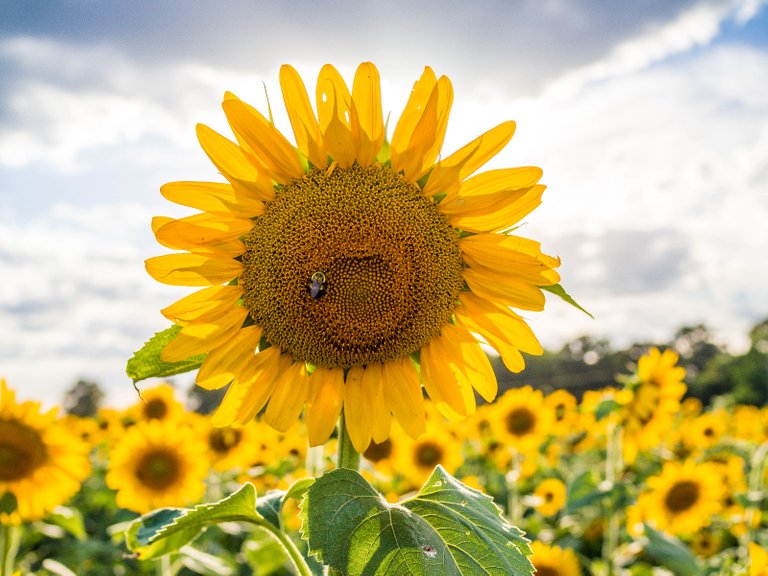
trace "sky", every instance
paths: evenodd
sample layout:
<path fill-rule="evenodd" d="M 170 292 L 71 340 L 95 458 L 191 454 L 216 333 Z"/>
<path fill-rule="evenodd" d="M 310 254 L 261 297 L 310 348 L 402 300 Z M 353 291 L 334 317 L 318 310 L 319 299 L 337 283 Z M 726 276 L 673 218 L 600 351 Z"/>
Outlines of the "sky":
<path fill-rule="evenodd" d="M 542 205 L 528 217 L 520 233 L 540 241 L 545 252 L 561 257 L 563 286 L 595 316 L 594 320 L 553 298 L 544 312 L 524 314 L 545 347 L 555 349 L 583 334 L 609 339 L 618 347 L 637 341 L 666 341 L 683 325 L 703 323 L 735 354 L 746 349 L 748 329 L 768 315 L 768 6 L 761 0 L 646 0 L 638 3 L 603 0 L 357 1 L 295 2 L 53 1 L 4 0 L 0 5 L 0 374 L 23 397 L 54 403 L 80 378 L 100 382 L 114 405 L 133 401 L 136 394 L 124 371 L 126 360 L 155 332 L 168 327 L 159 310 L 190 291 L 157 283 L 144 272 L 144 259 L 164 253 L 150 232 L 152 215 L 179 216 L 190 213 L 160 197 L 159 186 L 173 180 L 221 180 L 197 144 L 194 127 L 199 121 L 227 134 L 220 101 L 227 90 L 265 111 L 268 98 L 278 127 L 291 134 L 280 96 L 278 68 L 288 62 L 301 73 L 311 93 L 321 65 L 332 62 L 350 83 L 359 62 L 374 61 L 381 74 L 384 109 L 397 119 L 412 85 L 426 64 L 452 80 L 455 98 L 443 151 L 444 156 L 505 119 L 518 122 L 514 140 L 488 166 L 542 166 L 547 187 Z M 193 377 L 181 376 L 175 381 L 187 386 Z"/>

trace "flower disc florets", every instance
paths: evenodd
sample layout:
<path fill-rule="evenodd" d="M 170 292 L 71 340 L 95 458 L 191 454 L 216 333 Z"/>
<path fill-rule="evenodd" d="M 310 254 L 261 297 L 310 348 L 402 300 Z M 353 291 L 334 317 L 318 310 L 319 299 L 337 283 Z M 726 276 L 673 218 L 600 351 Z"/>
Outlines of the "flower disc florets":
<path fill-rule="evenodd" d="M 245 239 L 244 270 L 241 279 L 245 302 L 255 323 L 263 327 L 265 339 L 293 357 L 318 366 L 336 368 L 391 360 L 409 355 L 428 343 L 450 319 L 463 286 L 462 262 L 457 233 L 428 197 L 388 168 L 374 165 L 364 170 L 356 164 L 347 169 L 313 170 L 281 188 Z"/>

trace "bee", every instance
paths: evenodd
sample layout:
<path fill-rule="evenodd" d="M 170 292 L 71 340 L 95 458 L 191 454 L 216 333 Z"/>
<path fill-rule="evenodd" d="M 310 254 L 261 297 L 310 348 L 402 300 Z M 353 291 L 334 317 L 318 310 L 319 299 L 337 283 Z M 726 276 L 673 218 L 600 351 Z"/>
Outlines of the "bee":
<path fill-rule="evenodd" d="M 308 291 L 311 298 L 316 299 L 320 298 L 325 291 L 326 278 L 324 272 L 318 271 L 313 273 L 308 284 Z"/>

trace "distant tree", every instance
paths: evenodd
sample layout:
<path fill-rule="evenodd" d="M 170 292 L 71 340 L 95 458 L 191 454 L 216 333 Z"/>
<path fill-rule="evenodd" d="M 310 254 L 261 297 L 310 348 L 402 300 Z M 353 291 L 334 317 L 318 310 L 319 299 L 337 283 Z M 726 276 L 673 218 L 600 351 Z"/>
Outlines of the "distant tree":
<path fill-rule="evenodd" d="M 722 350 L 708 362 L 701 372 L 690 384 L 690 393 L 706 403 L 710 402 L 714 396 L 731 395 L 734 402 L 751 404 L 761 406 L 768 403 L 768 318 L 753 327 L 750 332 L 751 344 L 750 349 L 742 356 L 734 356 Z"/>
<path fill-rule="evenodd" d="M 81 417 L 92 417 L 96 415 L 104 398 L 104 393 L 98 383 L 80 379 L 71 388 L 66 391 L 62 404 L 66 413 Z"/>
<path fill-rule="evenodd" d="M 703 371 L 710 361 L 724 352 L 722 348 L 714 342 L 713 336 L 708 328 L 702 324 L 690 326 L 685 326 L 677 330 L 669 346 L 680 355 L 680 363 L 686 370 L 686 380 L 689 384 Z"/>

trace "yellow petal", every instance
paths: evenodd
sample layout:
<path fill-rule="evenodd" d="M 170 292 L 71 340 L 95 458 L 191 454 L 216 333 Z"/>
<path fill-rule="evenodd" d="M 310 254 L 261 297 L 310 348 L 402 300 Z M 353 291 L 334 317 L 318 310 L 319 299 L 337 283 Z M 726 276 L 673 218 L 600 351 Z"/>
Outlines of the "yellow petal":
<path fill-rule="evenodd" d="M 232 258 L 245 253 L 245 246 L 239 239 L 253 228 L 253 222 L 249 219 L 234 218 L 203 213 L 180 219 L 172 219 L 164 223 L 154 230 L 156 238 L 160 244 L 173 249 L 183 250 L 215 252 Z"/>
<path fill-rule="evenodd" d="M 560 258 L 554 258 L 541 252 L 540 243 L 520 236 L 495 234 L 478 234 L 462 238 L 459 242 L 462 252 L 470 256 L 481 265 L 501 269 L 511 269 L 521 265 L 542 271 L 560 266 Z"/>
<path fill-rule="evenodd" d="M 295 362 L 279 375 L 268 404 L 264 414 L 264 421 L 280 432 L 285 432 L 296 423 L 304 406 L 308 390 L 308 376 L 304 362 Z"/>
<path fill-rule="evenodd" d="M 240 146 L 204 125 L 197 124 L 197 134 L 199 142 L 204 151 L 226 179 L 242 192 L 250 192 L 260 200 L 268 201 L 274 198 L 274 190 L 271 176 L 258 169 L 248 158 Z"/>
<path fill-rule="evenodd" d="M 231 184 L 204 182 L 174 182 L 161 185 L 160 192 L 165 198 L 173 202 L 209 213 L 220 215 L 231 215 L 243 218 L 251 218 L 263 214 L 265 204 L 253 194 L 249 195 L 235 190 Z"/>
<path fill-rule="evenodd" d="M 280 350 L 276 347 L 271 347 L 255 355 L 257 356 L 245 365 L 241 373 L 230 386 L 211 420 L 212 425 L 218 427 L 229 426 L 235 424 L 244 424 L 254 417 L 264 406 L 272 393 L 278 376 L 281 357 Z"/>
<path fill-rule="evenodd" d="M 515 124 L 512 120 L 499 125 L 485 133 L 446 158 L 436 164 L 424 188 L 424 193 L 428 195 L 442 193 L 446 194 L 455 193 L 459 188 L 462 181 L 473 173 L 499 152 L 511 139 L 515 130 Z"/>
<path fill-rule="evenodd" d="M 258 344 L 262 334 L 262 328 L 252 325 L 240 329 L 236 335 L 229 341 L 213 350 L 206 356 L 196 376 L 196 384 L 204 389 L 212 390 L 221 388 L 233 381 L 242 371 L 247 362 L 254 360 Z"/>
<path fill-rule="evenodd" d="M 406 181 L 416 182 L 431 168 L 439 153 L 442 146 L 453 99 L 453 91 L 450 81 L 444 76 L 438 80 L 426 105 L 412 133 L 405 150 L 392 149 L 393 169 L 397 171 L 403 170 Z"/>
<path fill-rule="evenodd" d="M 305 417 L 309 442 L 310 446 L 318 446 L 324 444 L 334 430 L 340 415 L 343 403 L 344 371 L 340 368 L 329 368 L 317 367 L 309 379 L 309 389 Z"/>
<path fill-rule="evenodd" d="M 392 157 L 391 167 L 396 173 L 404 170 L 407 159 L 404 155 L 407 149 L 413 133 L 432 95 L 437 80 L 433 70 L 427 66 L 419 79 L 415 82 L 408 100 L 402 113 L 395 127 L 390 144 Z"/>
<path fill-rule="evenodd" d="M 192 286 L 209 286 L 228 282 L 242 274 L 243 267 L 242 263 L 234 259 L 197 254 L 184 253 L 182 254 L 171 254 L 151 258 L 145 261 L 146 270 L 152 277 L 160 282 L 171 285 Z"/>
<path fill-rule="evenodd" d="M 458 195 L 465 197 L 489 194 L 497 191 L 527 189 L 537 184 L 543 174 L 542 170 L 537 167 L 529 166 L 491 170 L 478 174 L 462 181 L 459 188 Z"/>
<path fill-rule="evenodd" d="M 444 403 L 461 416 L 466 416 L 474 412 L 475 408 L 474 396 L 470 385 L 455 368 L 451 355 L 455 347 L 449 327 L 451 325 L 445 325 L 441 335 L 432 339 L 427 345 L 421 348 L 420 355 L 422 374 L 422 381 L 429 396 L 435 401 Z"/>
<path fill-rule="evenodd" d="M 366 366 L 362 378 L 362 388 L 367 399 L 366 407 L 373 441 L 377 443 L 382 443 L 388 438 L 391 426 L 391 411 L 385 400 L 384 392 L 383 367 L 381 363 L 371 363 Z"/>
<path fill-rule="evenodd" d="M 185 324 L 193 321 L 198 323 L 208 321 L 221 316 L 234 306 L 242 295 L 242 287 L 230 285 L 209 287 L 195 292 L 179 300 L 173 304 L 161 310 L 162 314 L 174 323 Z"/>
<path fill-rule="evenodd" d="M 559 275 L 548 266 L 552 259 L 543 255 L 541 259 L 531 255 L 506 247 L 504 243 L 506 236 L 494 234 L 480 234 L 472 238 L 480 238 L 476 241 L 466 241 L 470 237 L 465 238 L 460 241 L 464 262 L 479 274 L 489 278 L 503 277 L 502 282 L 523 282 L 538 286 L 546 286 L 559 281 Z M 554 273 L 555 282 L 551 281 Z M 559 261 L 555 261 L 555 265 L 559 265 Z"/>
<path fill-rule="evenodd" d="M 352 93 L 352 99 L 358 122 L 358 129 L 356 136 L 356 154 L 358 162 L 364 168 L 370 165 L 375 159 L 384 139 L 384 130 L 381 100 L 380 77 L 377 69 L 371 62 L 364 62 L 358 67 L 354 79 Z"/>
<path fill-rule="evenodd" d="M 446 339 L 451 357 L 451 363 L 455 371 L 461 374 L 470 384 L 487 402 L 491 402 L 496 396 L 498 389 L 497 381 L 491 363 L 479 344 L 473 338 L 470 333 L 460 326 L 450 325 L 444 327 L 443 332 Z"/>
<path fill-rule="evenodd" d="M 355 161 L 356 151 L 355 142 L 353 136 L 353 117 L 352 98 L 344 81 L 336 69 L 331 64 L 327 64 L 322 67 L 318 78 L 316 90 L 316 101 L 321 132 L 328 151 L 341 168 L 350 168 Z"/>
<path fill-rule="evenodd" d="M 181 332 L 161 350 L 161 359 L 165 362 L 178 362 L 199 354 L 206 353 L 223 344 L 235 336 L 240 329 L 248 313 L 248 309 L 237 306 L 219 318 L 202 324 L 190 324 L 182 328 Z"/>
<path fill-rule="evenodd" d="M 266 165 L 272 177 L 278 182 L 283 184 L 303 176 L 303 168 L 295 149 L 285 137 L 260 113 L 254 108 L 233 97 L 224 100 L 222 107 L 234 131 L 241 136 L 261 162 Z"/>
<path fill-rule="evenodd" d="M 423 395 L 420 379 L 415 367 L 409 358 L 401 358 L 384 363 L 383 369 L 384 395 L 387 404 L 405 432 L 412 438 L 416 438 L 424 432 L 426 427 L 425 418 L 425 411 Z"/>
<path fill-rule="evenodd" d="M 358 365 L 350 368 L 346 376 L 344 388 L 344 409 L 346 428 L 354 447 L 358 452 L 363 453 L 369 446 L 371 439 L 371 433 L 366 406 L 367 400 L 362 383 L 362 379 L 364 371 L 363 367 Z"/>
<path fill-rule="evenodd" d="M 327 163 L 327 154 L 318 122 L 312 109 L 304 83 L 296 70 L 289 65 L 283 65 L 280 70 L 280 81 L 283 97 L 288 115 L 291 123 L 298 148 L 311 164 L 317 167 L 325 167 Z"/>
<path fill-rule="evenodd" d="M 527 310 L 543 310 L 545 299 L 540 289 L 531 283 L 508 277 L 503 273 L 488 269 L 479 270 L 474 268 L 464 269 L 463 276 L 472 291 L 483 298 L 506 305 Z"/>
<path fill-rule="evenodd" d="M 472 215 L 457 215 L 450 218 L 451 225 L 466 231 L 478 233 L 509 230 L 523 218 L 541 204 L 541 198 L 546 186 L 537 185 L 529 189 L 520 197 L 495 212 L 491 211 L 484 214 Z"/>
<path fill-rule="evenodd" d="M 501 211 L 522 198 L 530 189 L 519 189 L 517 190 L 503 190 L 481 195 L 470 196 L 454 195 L 442 201 L 438 207 L 440 212 L 449 216 L 449 220 L 455 228 L 459 226 L 454 222 L 461 222 L 473 217 L 481 217 Z"/>
<path fill-rule="evenodd" d="M 504 354 L 510 346 L 515 350 L 519 349 L 529 354 L 536 355 L 542 354 L 543 350 L 533 332 L 523 319 L 510 309 L 485 300 L 472 293 L 465 292 L 460 295 L 461 305 L 455 309 L 456 319 L 472 331 L 477 332 L 491 344 L 501 354 L 508 368 L 510 367 Z M 514 372 L 519 372 L 524 366 L 521 355 L 510 352 L 510 364 L 516 367 L 509 369 Z"/>

